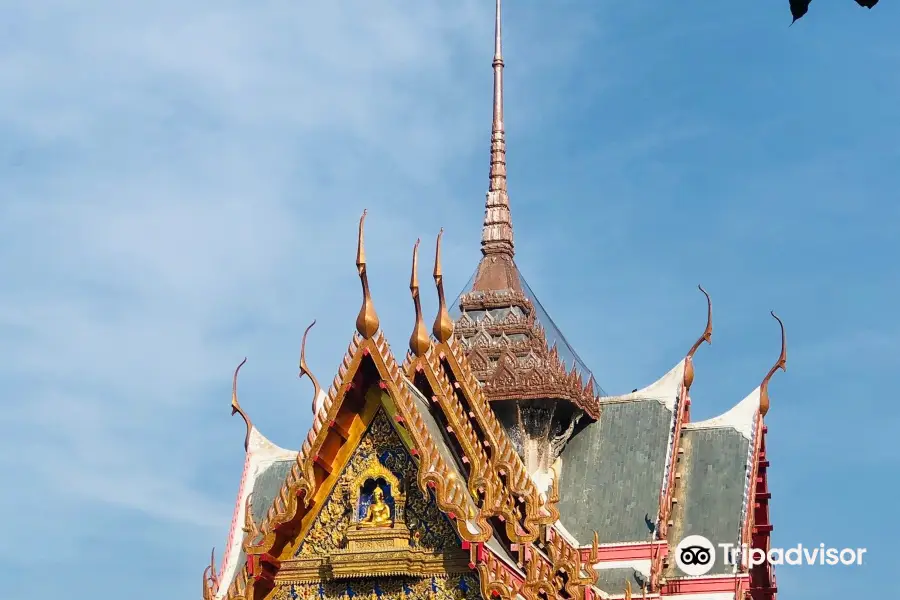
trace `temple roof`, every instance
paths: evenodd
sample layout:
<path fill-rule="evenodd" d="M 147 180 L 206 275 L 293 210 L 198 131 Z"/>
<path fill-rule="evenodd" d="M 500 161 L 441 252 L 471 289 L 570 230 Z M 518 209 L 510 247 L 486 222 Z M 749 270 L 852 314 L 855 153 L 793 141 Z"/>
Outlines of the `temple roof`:
<path fill-rule="evenodd" d="M 251 425 L 249 431 L 248 444 L 241 481 L 235 503 L 231 525 L 222 564 L 218 577 L 220 583 L 216 598 L 224 598 L 236 573 L 245 563 L 242 545 L 244 536 L 242 528 L 244 524 L 248 499 L 252 494 L 251 513 L 255 521 L 261 521 L 281 487 L 299 452 L 278 447 Z"/>
<path fill-rule="evenodd" d="M 684 425 L 681 446 L 684 451 L 682 462 L 682 478 L 675 495 L 677 501 L 672 516 L 673 524 L 669 539 L 678 540 L 687 535 L 701 535 L 716 543 L 741 543 L 741 531 L 746 519 L 752 461 L 760 399 L 760 387 L 756 389 L 726 413 L 714 418 Z M 731 573 L 731 568 L 717 561 L 711 575 Z"/>
<path fill-rule="evenodd" d="M 500 9 L 498 1 L 496 13 L 493 67 L 493 92 L 489 183 L 486 195 L 481 245 L 482 257 L 475 273 L 454 305 L 457 321 L 456 332 L 467 351 L 478 379 L 484 384 L 486 393 L 491 400 L 568 400 L 596 420 L 597 416 L 597 397 L 603 393 L 589 370 L 550 318 L 522 276 L 514 260 L 515 250 L 512 220 L 507 184 L 506 147 L 503 106 L 503 60 Z"/>
<path fill-rule="evenodd" d="M 659 498 L 665 480 L 677 403 L 683 383 L 685 361 L 681 361 L 660 379 L 644 389 L 627 394 L 601 398 L 601 418 L 574 435 L 560 454 L 560 512 L 562 521 L 570 533 L 583 545 L 589 542 L 594 531 L 600 532 L 603 543 L 644 542 L 649 539 L 659 511 Z"/>
<path fill-rule="evenodd" d="M 454 333 L 469 353 L 478 348 L 491 360 L 491 364 L 473 364 L 482 382 L 488 384 L 502 354 L 517 358 L 516 365 L 521 370 L 543 368 L 554 380 L 574 374 L 579 388 L 560 380 L 558 385 L 571 388 L 560 392 L 572 395 L 560 397 L 593 408 L 596 398 L 605 394 L 593 374 L 548 314 L 519 270 L 512 256 L 490 255 L 484 257 L 462 292 L 453 304 L 451 314 L 456 322 Z M 489 384 L 486 390 L 491 399 L 501 399 L 500 391 L 493 391 Z M 535 397 L 552 398 L 557 396 L 533 394 Z"/>

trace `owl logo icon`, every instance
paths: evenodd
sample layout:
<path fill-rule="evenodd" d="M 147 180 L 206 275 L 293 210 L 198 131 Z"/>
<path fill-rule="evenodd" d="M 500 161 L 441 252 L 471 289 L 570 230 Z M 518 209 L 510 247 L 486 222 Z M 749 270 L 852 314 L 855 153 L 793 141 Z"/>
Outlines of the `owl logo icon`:
<path fill-rule="evenodd" d="M 711 541 L 701 535 L 690 535 L 681 540 L 675 549 L 675 561 L 678 568 L 688 576 L 701 576 L 709 572 L 715 564 L 715 547 Z"/>

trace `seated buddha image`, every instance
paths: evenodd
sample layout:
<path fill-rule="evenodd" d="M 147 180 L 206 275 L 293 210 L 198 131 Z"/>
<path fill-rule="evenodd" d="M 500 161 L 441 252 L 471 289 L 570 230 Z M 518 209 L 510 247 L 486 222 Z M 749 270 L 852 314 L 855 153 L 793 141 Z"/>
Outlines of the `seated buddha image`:
<path fill-rule="evenodd" d="M 372 493 L 372 499 L 366 511 L 364 518 L 359 522 L 359 526 L 363 528 L 374 527 L 388 527 L 392 525 L 391 512 L 390 506 L 385 502 L 383 490 L 379 487 L 375 487 Z"/>

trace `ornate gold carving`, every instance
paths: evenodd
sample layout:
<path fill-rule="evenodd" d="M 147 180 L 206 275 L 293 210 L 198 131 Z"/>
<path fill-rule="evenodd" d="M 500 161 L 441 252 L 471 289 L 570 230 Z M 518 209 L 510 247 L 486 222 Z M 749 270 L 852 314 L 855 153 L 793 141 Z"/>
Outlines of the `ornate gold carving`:
<path fill-rule="evenodd" d="M 458 548 L 458 540 L 449 522 L 431 499 L 427 499 L 417 487 L 410 486 L 404 496 L 404 482 L 415 480 L 416 466 L 383 410 L 379 410 L 341 475 L 334 493 L 325 502 L 317 518 L 296 552 L 296 557 L 327 556 L 345 548 L 348 533 L 358 520 L 361 487 L 368 481 L 383 478 L 391 488 L 396 507 L 405 501 L 399 517 L 412 534 L 418 534 L 418 547 L 432 551 L 445 551 Z"/>
<path fill-rule="evenodd" d="M 710 296 L 702 286 L 698 285 L 699 290 L 705 295 L 707 302 L 707 323 L 704 331 L 687 353 L 683 378 L 683 384 L 685 388 L 689 390 L 694 380 L 694 370 L 692 360 L 695 353 L 703 342 L 711 344 L 713 330 L 712 325 L 712 309 Z"/>
<path fill-rule="evenodd" d="M 253 544 L 262 535 L 258 526 L 253 517 L 253 508 L 252 499 L 253 495 L 251 492 L 247 497 L 245 504 L 244 527 L 243 526 L 244 538 L 243 547 L 245 548 L 249 545 Z"/>
<path fill-rule="evenodd" d="M 313 415 L 316 412 L 321 390 L 320 384 L 315 376 L 309 369 L 305 357 L 306 341 L 309 332 L 316 323 L 315 319 L 305 330 L 302 338 L 300 359 L 299 366 L 299 377 L 308 376 L 313 384 L 314 390 L 312 405 Z"/>
<path fill-rule="evenodd" d="M 215 561 L 215 549 L 213 548 L 210 559 L 210 563 L 204 572 L 203 577 L 203 596 L 204 600 L 212 600 L 217 593 L 220 584 L 216 570 Z"/>
<path fill-rule="evenodd" d="M 249 417 L 239 404 L 237 393 L 237 384 L 238 374 L 242 366 L 247 362 L 246 356 L 241 363 L 237 367 L 234 372 L 233 379 L 233 387 L 231 404 L 232 416 L 235 414 L 240 414 L 246 425 L 246 433 L 244 443 L 245 451 L 248 451 L 250 434 L 252 429 L 252 423 Z"/>
<path fill-rule="evenodd" d="M 367 459 L 367 464 L 363 470 L 349 486 L 350 505 L 353 509 L 357 528 L 384 527 L 389 527 L 394 524 L 391 508 L 385 501 L 384 491 L 378 484 L 379 479 L 385 481 L 395 503 L 395 512 L 402 516 L 402 508 L 405 503 L 405 496 L 402 491 L 400 482 L 394 474 L 382 465 L 376 456 L 370 455 Z M 360 519 L 362 489 L 370 483 L 376 485 L 372 491 L 372 501 L 366 510 L 364 517 Z"/>
<path fill-rule="evenodd" d="M 364 222 L 367 212 L 364 210 L 359 222 L 358 245 L 357 258 L 356 262 L 360 279 L 361 279 L 363 295 L 363 302 L 356 323 L 357 331 L 366 339 L 371 338 L 379 328 L 379 320 L 374 308 L 370 293 L 367 275 L 364 245 Z"/>
<path fill-rule="evenodd" d="M 424 578 L 404 577 L 384 577 L 372 579 L 316 582 L 287 582 L 279 584 L 271 597 L 274 600 L 348 600 L 352 597 L 362 600 L 476 600 L 481 598 L 478 577 L 473 574 L 462 574 L 446 577 L 428 577 Z"/>
<path fill-rule="evenodd" d="M 443 283 L 443 279 L 441 261 L 441 242 L 443 231 L 443 227 L 437 236 L 433 277 L 437 288 L 439 307 L 432 330 L 435 337 L 439 343 L 445 342 L 452 336 L 454 329 L 453 321 L 450 316 L 447 307 Z"/>
<path fill-rule="evenodd" d="M 761 416 L 765 416 L 769 409 L 769 404 L 768 385 L 771 378 L 774 374 L 776 370 L 780 369 L 786 372 L 786 340 L 784 324 L 778 316 L 773 311 L 769 314 L 778 321 L 781 329 L 781 352 L 778 360 L 769 371 L 763 380 L 760 386 L 760 404 L 759 411 Z"/>
<path fill-rule="evenodd" d="M 439 354 L 442 363 L 446 363 L 447 372 L 453 375 L 454 386 L 458 385 L 462 396 L 467 400 L 468 408 L 485 438 L 484 442 L 490 450 L 490 463 L 492 471 L 503 478 L 506 490 L 503 494 L 498 493 L 496 497 L 507 503 L 505 510 L 519 513 L 519 506 L 524 506 L 525 515 L 518 531 L 510 533 L 507 525 L 507 532 L 511 540 L 521 543 L 535 541 L 540 533 L 540 526 L 553 523 L 560 517 L 557 509 L 558 495 L 552 492 L 546 499 L 538 491 L 501 425 L 489 405 L 482 387 L 477 380 L 461 347 L 453 336 L 448 342 L 436 347 L 431 354 Z"/>
<path fill-rule="evenodd" d="M 568 400 L 583 410 L 593 419 L 599 418 L 599 399 L 594 392 L 594 383 L 591 377 L 586 383 L 575 365 L 567 366 L 563 361 L 555 344 L 549 345 L 543 326 L 537 320 L 535 308 L 529 298 L 521 291 L 507 290 L 470 291 L 461 298 L 460 307 L 463 312 L 455 327 L 456 337 L 470 358 L 475 377 L 483 384 L 485 393 L 489 400 L 521 400 L 547 398 Z M 475 320 L 469 313 L 475 311 L 482 314 Z M 502 310 L 506 314 L 494 315 L 491 311 Z"/>

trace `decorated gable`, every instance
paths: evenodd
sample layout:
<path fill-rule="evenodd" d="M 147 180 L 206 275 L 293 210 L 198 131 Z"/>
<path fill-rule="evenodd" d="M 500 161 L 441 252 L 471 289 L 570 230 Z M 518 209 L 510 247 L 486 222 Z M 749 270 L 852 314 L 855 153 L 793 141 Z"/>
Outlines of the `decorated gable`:
<path fill-rule="evenodd" d="M 417 484 L 417 465 L 384 409 L 379 407 L 307 529 L 302 530 L 292 557 L 283 562 L 272 597 L 281 600 L 300 598 L 352 598 L 358 595 L 367 598 L 480 598 L 477 576 L 468 566 L 468 554 L 461 550 L 461 542 L 453 525 L 440 510 L 430 493 L 424 493 Z"/>

